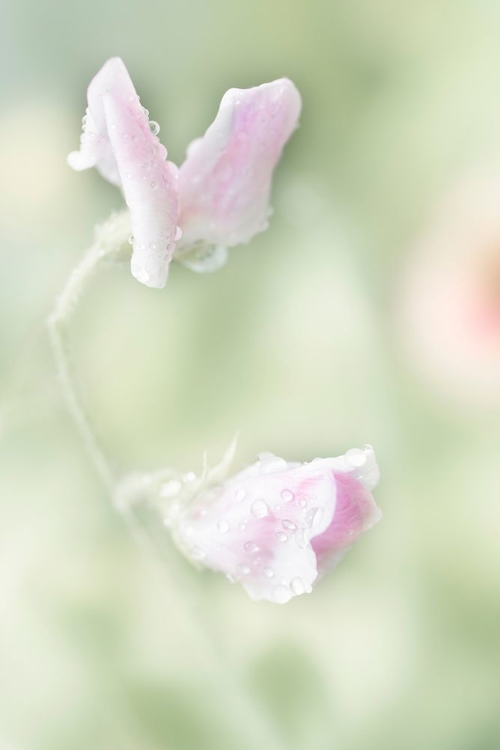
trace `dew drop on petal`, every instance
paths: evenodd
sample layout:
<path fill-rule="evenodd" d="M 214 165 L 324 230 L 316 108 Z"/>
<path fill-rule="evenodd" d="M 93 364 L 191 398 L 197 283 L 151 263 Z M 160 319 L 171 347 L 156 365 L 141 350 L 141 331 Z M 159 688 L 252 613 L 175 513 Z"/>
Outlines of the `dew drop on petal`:
<path fill-rule="evenodd" d="M 354 467 L 360 467 L 364 465 L 366 461 L 366 457 L 364 451 L 358 448 L 354 448 L 347 451 L 345 455 L 345 459 Z"/>
<path fill-rule="evenodd" d="M 305 521 L 307 526 L 310 527 L 312 526 L 316 517 L 318 513 L 319 508 L 310 508 L 307 512 L 305 516 Z"/>
<path fill-rule="evenodd" d="M 246 528 L 246 523 L 244 522 L 242 522 L 238 524 L 238 528 L 240 531 L 244 531 Z"/>
<path fill-rule="evenodd" d="M 252 514 L 255 518 L 259 519 L 263 518 L 268 515 L 269 509 L 267 503 L 262 499 L 258 499 L 252 503 L 250 510 Z"/>
<path fill-rule="evenodd" d="M 135 244 L 134 243 L 134 236 L 132 235 L 131 234 L 128 238 L 128 243 L 131 245 Z"/>
<path fill-rule="evenodd" d="M 287 519 L 286 519 L 282 521 L 282 526 L 286 529 L 291 530 L 295 530 L 297 529 L 297 525 L 293 522 Z"/>
<path fill-rule="evenodd" d="M 153 135 L 157 135 L 160 131 L 160 126 L 156 121 L 150 120 L 149 125 L 150 129 Z"/>
<path fill-rule="evenodd" d="M 288 538 L 287 534 L 281 531 L 278 531 L 276 535 L 278 540 L 281 542 L 285 542 L 289 539 Z"/>
<path fill-rule="evenodd" d="M 247 553 L 252 554 L 258 552 L 260 548 L 259 547 L 256 543 L 252 541 L 249 541 L 244 544 L 244 548 Z"/>
<path fill-rule="evenodd" d="M 192 558 L 196 560 L 200 560 L 204 559 L 206 555 L 204 551 L 199 547 L 195 547 L 191 550 Z"/>
<path fill-rule="evenodd" d="M 304 593 L 305 591 L 304 583 L 300 577 L 296 577 L 290 582 L 290 587 L 294 595 L 300 595 Z"/>
<path fill-rule="evenodd" d="M 265 576 L 270 579 L 270 578 L 274 577 L 274 572 L 271 568 L 267 567 L 263 570 Z"/>
<path fill-rule="evenodd" d="M 230 525 L 227 519 L 220 519 L 217 523 L 217 528 L 219 532 L 223 533 L 227 533 L 230 529 Z"/>
<path fill-rule="evenodd" d="M 281 498 L 282 498 L 284 502 L 289 502 L 294 499 L 294 494 L 291 490 L 287 489 L 283 489 L 281 493 Z"/>
<path fill-rule="evenodd" d="M 240 574 L 243 575 L 247 575 L 250 573 L 250 569 L 247 565 L 241 564 L 239 564 L 237 569 Z"/>
<path fill-rule="evenodd" d="M 243 489 L 241 488 L 235 491 L 235 498 L 236 502 L 241 502 L 246 498 L 247 492 Z"/>
<path fill-rule="evenodd" d="M 302 549 L 306 548 L 307 544 L 307 543 L 304 532 L 301 528 L 295 532 L 294 536 L 294 540 L 298 547 Z"/>
<path fill-rule="evenodd" d="M 280 585 L 275 588 L 273 594 L 274 602 L 282 604 L 286 603 L 293 597 L 289 590 L 285 585 Z"/>

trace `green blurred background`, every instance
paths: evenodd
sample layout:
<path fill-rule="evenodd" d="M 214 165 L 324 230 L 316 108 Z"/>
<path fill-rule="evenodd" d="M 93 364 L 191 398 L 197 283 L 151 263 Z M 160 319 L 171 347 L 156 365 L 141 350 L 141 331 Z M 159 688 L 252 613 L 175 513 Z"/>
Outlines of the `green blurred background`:
<path fill-rule="evenodd" d="M 96 1 L 2 0 L 0 148 L 0 390 L 0 748 L 10 750 L 245 750 L 249 726 L 229 719 L 228 686 L 209 665 L 177 602 L 112 508 L 75 435 L 54 377 L 44 324 L 54 297 L 90 242 L 95 224 L 123 205 L 118 191 L 93 172 L 74 174 L 65 164 L 66 153 L 77 146 L 87 83 L 108 56 L 121 55 L 175 162 L 179 163 L 190 140 L 205 131 L 226 88 L 251 86 L 286 74 L 303 92 L 304 114 L 275 177 L 271 228 L 247 247 L 234 250 L 224 270 L 202 278 L 175 264 L 164 292 L 141 287 L 126 270 L 111 269 L 96 278 L 73 320 L 72 336 L 81 385 L 103 441 L 121 472 L 166 467 L 198 471 L 204 449 L 217 461 L 237 428 L 242 431 L 235 465 L 242 466 L 264 449 L 297 461 L 340 454 L 354 445 L 374 444 L 383 476 L 376 496 L 385 518 L 312 593 L 282 607 L 251 602 L 240 589 L 213 575 L 196 576 L 199 624 L 209 624 L 224 645 L 217 657 L 245 687 L 290 750 L 498 750 L 500 746 L 500 409 L 471 407 L 421 378 L 404 352 L 397 301 L 402 267 L 441 194 L 462 170 L 497 159 L 500 148 L 500 4 L 494 0 L 287 0 Z"/>

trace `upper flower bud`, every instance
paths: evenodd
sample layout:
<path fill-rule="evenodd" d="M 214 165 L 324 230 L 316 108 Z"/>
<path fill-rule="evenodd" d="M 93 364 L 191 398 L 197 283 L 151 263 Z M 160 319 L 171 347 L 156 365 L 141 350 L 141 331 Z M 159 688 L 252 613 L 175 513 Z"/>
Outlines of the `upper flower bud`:
<path fill-rule="evenodd" d="M 351 449 L 343 457 L 315 460 L 305 464 L 291 463 L 270 454 L 262 454 L 257 462 L 219 486 L 204 489 L 185 505 L 176 506 L 176 513 L 168 521 L 179 548 L 195 563 L 225 573 L 230 581 L 240 581 L 252 599 L 284 603 L 298 595 L 310 592 L 318 576 L 337 563 L 360 534 L 373 526 L 382 516 L 371 494 L 378 481 L 379 473 L 373 450 L 369 445 L 361 449 Z"/>
<path fill-rule="evenodd" d="M 225 262 L 228 248 L 249 241 L 255 234 L 264 230 L 270 213 L 269 198 L 273 171 L 280 157 L 283 147 L 296 127 L 301 107 L 301 98 L 293 83 L 285 78 L 250 89 L 232 89 L 224 95 L 216 118 L 204 135 L 189 145 L 186 159 L 180 168 L 166 161 L 167 151 L 158 139 L 159 125 L 149 119 L 149 112 L 142 107 L 130 77 L 121 59 L 114 58 L 107 61 L 91 82 L 88 91 L 88 109 L 84 119 L 80 150 L 69 154 L 68 162 L 74 169 L 80 170 L 95 166 L 105 178 L 121 188 L 131 214 L 133 252 L 131 268 L 134 277 L 148 286 L 162 288 L 166 283 L 169 263 L 175 253 L 182 262 L 197 271 L 213 271 Z"/>

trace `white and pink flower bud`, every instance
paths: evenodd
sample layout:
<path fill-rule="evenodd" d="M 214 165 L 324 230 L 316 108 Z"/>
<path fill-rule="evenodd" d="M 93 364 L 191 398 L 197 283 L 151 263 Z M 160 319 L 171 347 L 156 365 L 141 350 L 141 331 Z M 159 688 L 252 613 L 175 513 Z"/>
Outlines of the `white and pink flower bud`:
<path fill-rule="evenodd" d="M 252 599 L 283 603 L 300 594 L 309 593 L 318 577 L 336 564 L 360 534 L 373 526 L 382 516 L 371 494 L 380 477 L 373 449 L 366 446 L 362 449 L 351 449 L 343 457 L 316 460 L 302 464 L 288 462 L 271 454 L 262 454 L 257 462 L 219 486 L 203 490 L 181 509 L 172 520 L 172 531 L 177 544 L 187 557 L 201 566 L 225 573 L 229 580 L 241 583 Z"/>

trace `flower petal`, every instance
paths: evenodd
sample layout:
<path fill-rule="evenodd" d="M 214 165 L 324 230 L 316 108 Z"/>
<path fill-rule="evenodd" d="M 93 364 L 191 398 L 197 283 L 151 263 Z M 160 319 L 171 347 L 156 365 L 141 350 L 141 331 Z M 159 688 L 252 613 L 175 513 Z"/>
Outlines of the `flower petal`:
<path fill-rule="evenodd" d="M 360 534 L 369 529 L 381 519 L 381 512 L 370 493 L 362 483 L 351 475 L 338 472 L 334 472 L 336 484 L 336 503 L 335 512 L 331 522 L 324 532 L 314 537 L 311 543 L 317 559 L 318 568 L 321 573 L 337 564 Z"/>
<path fill-rule="evenodd" d="M 262 454 L 260 460 L 220 486 L 204 491 L 183 510 L 175 522 L 174 535 L 181 550 L 192 560 L 202 565 L 225 573 L 231 581 L 240 581 L 252 599 L 284 603 L 294 596 L 310 592 L 317 576 L 338 559 L 359 534 L 379 519 L 380 513 L 360 475 L 361 466 L 374 465 L 373 449 L 353 451 L 338 459 L 315 459 L 312 463 L 300 464 L 290 463 L 269 454 Z"/>
<path fill-rule="evenodd" d="M 216 118 L 203 137 L 193 142 L 188 150 L 186 159 L 180 169 L 179 191 L 183 237 L 178 250 L 191 247 L 197 243 L 230 247 L 248 241 L 257 233 L 265 230 L 270 211 L 269 200 L 273 170 L 279 159 L 284 145 L 296 127 L 301 107 L 301 98 L 293 83 L 285 78 L 250 89 L 231 89 L 224 95 Z"/>
<path fill-rule="evenodd" d="M 168 273 L 168 265 L 174 249 L 177 230 L 178 205 L 176 184 L 177 178 L 176 170 L 166 161 L 167 151 L 158 141 L 156 126 L 152 132 L 147 113 L 142 107 L 126 68 L 118 57 L 108 60 L 91 82 L 88 91 L 88 112 L 84 127 L 80 151 L 68 155 L 69 165 L 78 170 L 96 166 L 103 176 L 123 189 L 125 200 L 130 210 L 133 238 L 132 273 L 141 282 L 152 287 L 164 287 Z"/>

